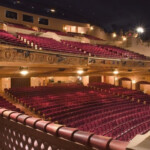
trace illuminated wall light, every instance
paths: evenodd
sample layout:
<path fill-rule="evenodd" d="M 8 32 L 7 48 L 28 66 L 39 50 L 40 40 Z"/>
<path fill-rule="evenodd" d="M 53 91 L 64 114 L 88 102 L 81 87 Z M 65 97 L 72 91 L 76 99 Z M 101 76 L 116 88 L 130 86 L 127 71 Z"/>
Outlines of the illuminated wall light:
<path fill-rule="evenodd" d="M 123 41 L 126 41 L 128 39 L 124 36 L 122 37 Z"/>
<path fill-rule="evenodd" d="M 94 27 L 92 26 L 91 25 L 90 30 L 94 30 Z"/>
<path fill-rule="evenodd" d="M 139 27 L 135 30 L 139 33 L 144 33 L 144 28 L 143 27 Z"/>
<path fill-rule="evenodd" d="M 20 71 L 21 76 L 22 75 L 25 76 L 29 73 L 28 70 L 24 69 Z"/>
<path fill-rule="evenodd" d="M 80 75 L 84 73 L 84 71 L 82 70 L 78 70 L 77 73 L 80 74 Z"/>
<path fill-rule="evenodd" d="M 81 32 L 81 34 L 84 34 L 84 32 Z"/>
<path fill-rule="evenodd" d="M 119 80 L 118 79 L 118 77 L 115 77 L 115 81 Z"/>
<path fill-rule="evenodd" d="M 54 13 L 57 11 L 54 9 L 50 9 L 51 12 Z"/>
<path fill-rule="evenodd" d="M 62 28 L 66 31 L 67 29 L 67 27 Z"/>
<path fill-rule="evenodd" d="M 114 32 L 112 35 L 113 38 L 116 38 L 117 36 L 116 32 L 115 34 Z"/>
<path fill-rule="evenodd" d="M 135 84 L 136 82 L 136 80 L 132 80 L 132 83 Z"/>
<path fill-rule="evenodd" d="M 118 72 L 120 71 L 116 70 L 112 73 L 116 75 L 120 73 Z"/>

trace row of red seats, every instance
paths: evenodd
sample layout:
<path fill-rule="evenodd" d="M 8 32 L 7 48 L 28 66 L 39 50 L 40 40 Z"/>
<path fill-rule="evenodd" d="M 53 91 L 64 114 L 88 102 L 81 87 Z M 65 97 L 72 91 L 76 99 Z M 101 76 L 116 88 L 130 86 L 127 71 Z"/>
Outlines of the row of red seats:
<path fill-rule="evenodd" d="M 63 43 L 67 45 L 72 47 L 72 46 L 81 50 L 85 50 L 87 52 L 92 54 L 90 55 L 96 56 L 112 58 L 123 58 L 136 59 L 143 60 L 147 59 L 146 56 L 136 53 L 123 49 L 117 47 L 111 46 L 98 45 L 94 45 L 87 43 L 76 42 L 70 41 L 66 41 L 62 40 L 62 44 Z"/>
<path fill-rule="evenodd" d="M 4 98 L 0 96 L 0 107 L 2 107 L 13 110 L 14 111 L 21 112 L 19 108 L 15 108 L 17 107 L 11 103 L 7 101 L 6 102 L 6 98 L 5 100 Z"/>
<path fill-rule="evenodd" d="M 27 47 L 31 48 L 32 47 L 36 49 L 42 50 L 42 49 L 46 50 L 51 51 L 66 53 L 78 54 L 82 55 L 97 56 L 107 58 L 118 58 L 122 59 L 125 58 L 134 59 L 145 60 L 147 59 L 146 56 L 119 48 L 111 46 L 93 45 L 88 43 L 84 43 L 68 41 L 62 41 L 60 42 L 55 40 L 51 38 L 42 37 L 31 35 L 24 34 L 18 33 L 18 38 L 17 38 L 11 34 L 2 30 L 0 30 L 0 35 L 1 43 L 9 44 L 17 46 Z"/>
<path fill-rule="evenodd" d="M 77 49 L 73 47 L 69 47 L 63 44 L 62 43 L 51 38 L 42 37 L 31 35 L 29 35 L 18 33 L 18 38 L 19 38 L 23 40 L 27 42 L 25 43 L 34 47 L 36 47 L 36 49 L 42 49 L 50 51 L 61 52 L 66 53 L 81 54 L 88 55 L 88 53 L 85 53 L 81 52 Z"/>
<path fill-rule="evenodd" d="M 0 30 L 0 43 L 4 44 L 8 44 L 16 46 L 28 47 L 30 46 L 28 46 L 23 42 L 21 41 L 13 35 L 3 30 Z"/>
<path fill-rule="evenodd" d="M 90 86 L 94 87 L 99 88 L 106 91 L 110 93 L 114 93 L 118 95 L 123 95 L 121 96 L 128 97 L 130 99 L 138 101 L 138 100 L 142 102 L 150 103 L 150 95 L 146 94 L 141 91 L 134 90 L 128 89 L 121 87 L 112 85 L 105 83 L 93 83 L 88 86 Z"/>
<path fill-rule="evenodd" d="M 150 106 L 139 103 L 130 100 L 125 97 L 120 96 L 113 91 L 109 92 L 107 91 L 116 88 L 112 85 L 101 83 L 97 83 L 97 86 L 102 88 L 104 90 L 94 90 L 89 87 L 85 87 L 80 85 L 73 85 L 67 86 L 63 85 L 61 86 L 41 87 L 37 87 L 14 89 L 7 89 L 6 92 L 14 96 L 19 102 L 47 118 L 51 118 L 52 121 L 57 121 L 62 124 L 73 127 L 78 128 L 85 131 L 89 131 L 93 132 L 97 134 L 111 136 L 116 139 L 124 140 L 128 141 L 134 137 L 138 133 L 134 132 L 131 134 L 125 134 L 129 131 L 134 127 L 138 127 L 142 123 L 149 121 L 150 110 Z M 129 92 L 128 89 L 123 88 L 125 93 L 131 94 L 135 94 L 137 92 L 133 91 Z M 149 128 L 142 130 L 135 130 L 137 131 L 144 132 Z M 123 92 L 119 86 L 120 92 Z"/>

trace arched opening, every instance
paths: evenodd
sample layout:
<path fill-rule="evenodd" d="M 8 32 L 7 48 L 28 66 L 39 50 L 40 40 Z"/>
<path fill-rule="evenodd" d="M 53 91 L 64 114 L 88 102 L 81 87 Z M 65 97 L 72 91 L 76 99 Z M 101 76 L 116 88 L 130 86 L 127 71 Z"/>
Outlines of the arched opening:
<path fill-rule="evenodd" d="M 139 90 L 145 92 L 143 93 L 147 93 L 150 94 L 150 82 L 146 81 L 140 81 L 136 83 L 136 90 Z"/>
<path fill-rule="evenodd" d="M 119 86 L 121 86 L 125 88 L 132 89 L 132 83 L 131 79 L 127 78 L 123 77 L 125 78 L 120 78 L 119 81 Z"/>

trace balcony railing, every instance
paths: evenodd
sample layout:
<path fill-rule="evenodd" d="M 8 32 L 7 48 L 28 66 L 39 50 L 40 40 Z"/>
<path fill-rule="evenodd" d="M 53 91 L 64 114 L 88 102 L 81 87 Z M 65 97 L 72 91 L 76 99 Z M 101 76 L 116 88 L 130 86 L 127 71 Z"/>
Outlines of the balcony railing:
<path fill-rule="evenodd" d="M 86 132 L 80 131 L 78 129 L 74 128 L 69 128 L 63 125 L 56 124 L 48 121 L 45 121 L 39 118 L 34 118 L 27 115 L 16 112 L 11 111 L 3 108 L 0 108 L 0 150 L 97 150 L 125 150 L 128 144 L 128 142 L 124 142 L 115 140 L 109 137 L 105 137 Z"/>

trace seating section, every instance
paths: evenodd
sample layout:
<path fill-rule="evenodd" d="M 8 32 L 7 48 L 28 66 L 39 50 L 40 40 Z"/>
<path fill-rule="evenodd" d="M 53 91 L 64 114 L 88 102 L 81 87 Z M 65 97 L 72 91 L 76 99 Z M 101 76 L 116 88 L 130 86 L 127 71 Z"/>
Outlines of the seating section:
<path fill-rule="evenodd" d="M 31 46 L 27 46 L 24 42 L 21 41 L 17 38 L 11 34 L 3 30 L 0 30 L 0 43 L 5 44 L 13 45 L 16 46 L 29 47 Z"/>
<path fill-rule="evenodd" d="M 140 101 L 133 100 L 133 96 L 137 95 L 142 95 L 142 93 L 118 87 L 115 87 L 111 85 L 101 83 L 95 84 L 89 85 L 89 87 L 85 87 L 81 85 L 64 85 L 44 87 L 18 88 L 20 89 L 7 89 L 6 92 L 12 95 L 21 103 L 32 110 L 48 119 L 50 119 L 53 121 L 57 121 L 62 124 L 72 127 L 81 129 L 80 130 L 93 132 L 100 135 L 109 136 L 122 141 L 128 141 L 132 139 L 135 135 L 139 133 L 143 133 L 147 132 L 150 128 L 150 106 L 147 104 L 143 104 L 144 98 Z M 146 99 L 148 103 L 149 99 Z"/>
<path fill-rule="evenodd" d="M 22 40 L 26 41 L 26 43 L 32 46 L 37 48 L 38 49 L 42 49 L 50 51 L 61 52 L 66 53 L 81 54 L 88 55 L 88 53 L 85 53 L 81 52 L 77 49 L 73 47 L 69 47 L 63 44 L 62 43 L 55 40 L 51 38 L 40 37 L 32 35 L 29 35 L 18 33 L 18 37 Z"/>
<path fill-rule="evenodd" d="M 13 111 L 21 112 L 19 108 L 15 108 L 17 107 L 11 103 L 7 101 L 6 102 L 6 98 L 5 100 L 4 98 L 0 96 L 0 107 L 12 110 Z"/>
<path fill-rule="evenodd" d="M 81 50 L 83 50 L 89 53 L 93 56 L 105 57 L 112 58 L 121 58 L 128 59 L 126 58 L 132 59 L 136 59 L 145 60 L 146 58 L 146 56 L 138 54 L 139 53 L 136 53 L 129 51 L 116 47 L 111 46 L 97 45 L 93 45 L 88 43 L 84 43 L 69 41 L 62 41 L 64 44 L 69 45 L 72 47 L 72 46 Z"/>
<path fill-rule="evenodd" d="M 68 53 L 81 55 L 94 56 L 106 58 L 112 58 L 117 59 L 115 58 L 123 59 L 127 59 L 144 60 L 148 60 L 148 58 L 146 56 L 133 52 L 120 48 L 112 46 L 104 45 L 95 45 L 88 43 L 75 42 L 71 41 L 66 41 L 62 40 L 61 42 L 55 40 L 51 38 L 41 37 L 33 35 L 18 33 L 16 33 L 18 37 L 17 39 L 14 35 L 13 35 L 3 30 L 0 30 L 0 43 L 5 44 L 9 44 L 11 45 L 31 48 L 42 50 L 52 51 L 64 53 Z M 47 32 L 49 31 L 54 32 L 59 35 L 72 37 L 76 35 L 74 35 L 70 33 L 60 32 L 62 31 L 53 30 L 41 29 L 42 32 Z M 9 24 L 8 22 L 8 25 L 18 28 L 27 29 L 32 30 L 32 29 L 22 25 L 18 24 Z M 83 36 L 93 40 L 101 40 L 101 39 L 94 37 L 90 35 L 85 34 L 81 36 Z"/>
<path fill-rule="evenodd" d="M 150 95 L 147 94 L 142 92 L 143 91 L 132 90 L 121 87 L 108 84 L 104 83 L 93 83 L 89 85 L 96 88 L 101 88 L 99 89 L 104 90 L 110 93 L 110 92 L 116 94 L 116 95 L 120 95 L 127 98 L 132 100 L 134 101 L 138 101 L 142 103 L 150 104 Z"/>

